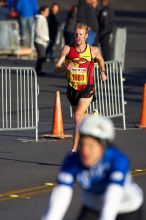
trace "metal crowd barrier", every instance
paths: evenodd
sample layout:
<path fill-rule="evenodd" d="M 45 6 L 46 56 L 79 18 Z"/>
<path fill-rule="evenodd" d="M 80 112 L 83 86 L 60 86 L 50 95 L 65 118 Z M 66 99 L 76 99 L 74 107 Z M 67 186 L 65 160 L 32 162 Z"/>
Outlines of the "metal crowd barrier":
<path fill-rule="evenodd" d="M 39 91 L 37 81 L 37 76 L 35 71 L 33 68 L 11 67 L 0 67 L 0 78 L 1 90 L 0 103 L 1 101 L 0 116 L 1 120 L 0 121 L 0 131 L 10 131 L 31 130 L 35 130 L 35 136 L 37 142 L 38 140 L 38 123 L 39 119 L 38 108 L 38 97 Z"/>
<path fill-rule="evenodd" d="M 117 62 L 121 63 L 122 66 L 122 70 L 124 70 L 125 60 L 126 45 L 127 41 L 127 28 L 117 28 L 115 35 L 114 53 L 113 59 L 115 60 L 113 61 L 119 61 Z"/>
<path fill-rule="evenodd" d="M 94 102 L 93 101 L 89 107 L 87 112 L 90 114 L 96 109 L 98 110 L 99 114 L 105 117 L 113 118 L 122 117 L 123 121 L 123 129 L 126 129 L 125 110 L 124 92 L 123 85 L 123 80 L 124 82 L 122 71 L 122 67 L 120 63 L 118 62 L 112 61 L 108 61 L 110 62 L 105 62 L 105 67 L 107 78 L 107 80 L 103 82 L 100 78 L 98 66 L 99 65 L 95 64 L 94 78 L 95 88 L 95 93 L 96 99 Z M 71 106 L 70 109 L 71 117 L 73 117 L 73 114 Z"/>
<path fill-rule="evenodd" d="M 0 53 L 11 53 L 17 50 L 18 48 L 19 50 L 19 26 L 18 21 L 12 20 L 8 20 L 4 21 L 0 21 Z"/>
<path fill-rule="evenodd" d="M 65 44 L 64 36 L 63 32 L 65 24 L 66 23 L 61 23 L 63 24 L 59 26 L 59 29 L 57 35 L 56 41 L 56 45 L 60 45 L 61 50 Z"/>

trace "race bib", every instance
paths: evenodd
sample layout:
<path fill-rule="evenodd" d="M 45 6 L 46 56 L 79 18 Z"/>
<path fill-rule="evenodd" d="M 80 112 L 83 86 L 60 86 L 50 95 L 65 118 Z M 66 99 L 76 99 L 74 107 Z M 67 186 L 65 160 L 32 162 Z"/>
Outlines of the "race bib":
<path fill-rule="evenodd" d="M 70 71 L 69 75 L 69 79 L 70 83 L 76 86 L 81 85 L 87 84 L 87 69 L 85 68 L 74 68 Z"/>

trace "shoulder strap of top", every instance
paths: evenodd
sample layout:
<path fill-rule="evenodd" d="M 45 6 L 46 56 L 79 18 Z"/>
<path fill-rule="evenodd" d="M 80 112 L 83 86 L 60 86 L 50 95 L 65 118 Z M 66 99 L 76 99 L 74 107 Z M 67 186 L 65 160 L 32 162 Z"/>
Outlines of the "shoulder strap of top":
<path fill-rule="evenodd" d="M 91 47 L 92 46 L 88 44 L 89 46 L 90 51 L 90 55 L 93 62 L 94 58 L 92 56 Z"/>
<path fill-rule="evenodd" d="M 77 53 L 74 47 L 72 46 L 70 46 L 70 50 L 67 56 L 67 59 L 70 55 L 71 54 Z"/>

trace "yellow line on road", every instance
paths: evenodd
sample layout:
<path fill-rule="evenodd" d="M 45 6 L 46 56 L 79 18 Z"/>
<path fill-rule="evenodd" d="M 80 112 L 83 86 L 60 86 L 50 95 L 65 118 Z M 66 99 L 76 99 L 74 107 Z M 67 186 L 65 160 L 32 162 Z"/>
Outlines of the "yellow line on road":
<path fill-rule="evenodd" d="M 1 193 L 0 196 L 0 202 L 11 200 L 22 199 L 30 199 L 31 197 L 46 193 L 50 192 L 51 191 L 52 191 L 54 184 L 55 183 L 51 183 L 47 182 L 49 183 L 45 183 L 41 185 L 25 188 L 11 191 L 5 193 Z M 136 169 L 132 171 L 131 172 L 132 176 L 136 177 L 138 176 L 142 176 L 146 175 L 146 169 Z"/>
<path fill-rule="evenodd" d="M 48 188 L 48 185 L 47 187 L 44 183 L 43 185 L 36 186 L 23 189 L 19 189 L 14 191 L 7 192 L 2 194 L 0 194 L 0 198 L 3 197 L 10 195 L 22 193 L 25 193 L 33 191 L 41 190 L 45 188 Z"/>
<path fill-rule="evenodd" d="M 23 189 L 19 189 L 14 191 L 10 191 L 5 193 L 1 193 L 0 196 L 0 202 L 10 200 L 18 199 L 27 198 L 32 198 L 30 197 L 35 196 L 41 194 L 46 193 L 52 190 L 54 184 L 52 183 L 47 183 L 37 186 L 27 188 Z"/>
<path fill-rule="evenodd" d="M 16 199 L 14 200 L 19 199 L 30 199 L 32 197 L 42 194 L 50 192 L 52 189 L 46 189 L 42 190 L 39 190 L 41 191 L 27 193 L 16 195 L 17 194 L 13 195 L 10 195 L 6 197 L 0 198 L 0 202 L 2 202 L 10 200 L 12 200 Z"/>
<path fill-rule="evenodd" d="M 135 169 L 135 170 L 131 172 L 132 176 L 136 177 L 137 176 L 145 176 L 146 174 L 146 169 Z"/>

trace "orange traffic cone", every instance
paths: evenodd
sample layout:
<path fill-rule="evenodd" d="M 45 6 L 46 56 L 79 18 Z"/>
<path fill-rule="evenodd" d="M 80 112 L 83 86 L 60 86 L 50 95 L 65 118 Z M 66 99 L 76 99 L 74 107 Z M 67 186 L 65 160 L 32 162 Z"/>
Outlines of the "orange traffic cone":
<path fill-rule="evenodd" d="M 142 128 L 146 128 L 146 84 L 144 84 L 143 96 L 142 103 L 141 111 L 140 118 L 140 122 L 138 126 L 138 127 Z"/>
<path fill-rule="evenodd" d="M 61 106 L 60 93 L 58 90 L 56 93 L 56 96 L 54 108 L 53 123 L 52 130 L 51 134 L 54 135 L 64 136 L 64 130 L 63 123 L 62 110 Z"/>
<path fill-rule="evenodd" d="M 48 134 L 44 135 L 43 136 L 43 137 L 48 138 L 58 138 L 63 139 L 68 137 L 72 137 L 72 135 L 65 135 L 64 132 L 63 119 L 62 114 L 61 101 L 60 96 L 60 92 L 58 91 L 57 90 L 56 95 L 54 109 L 53 121 L 52 130 L 51 134 L 49 136 Z"/>

